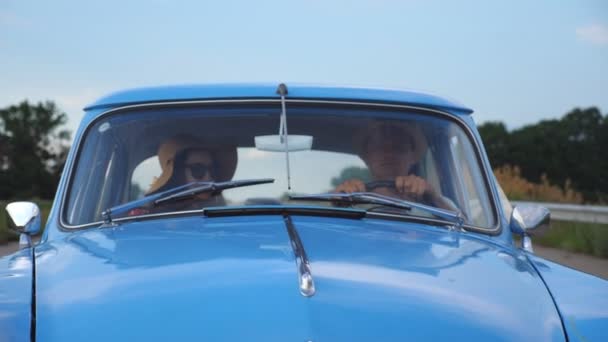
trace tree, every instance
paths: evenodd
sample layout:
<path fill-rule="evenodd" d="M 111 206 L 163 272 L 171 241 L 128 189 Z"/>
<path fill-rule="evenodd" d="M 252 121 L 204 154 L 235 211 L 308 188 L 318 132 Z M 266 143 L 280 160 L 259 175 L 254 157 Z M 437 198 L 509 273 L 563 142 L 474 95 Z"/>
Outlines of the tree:
<path fill-rule="evenodd" d="M 479 126 L 478 129 L 480 134 L 483 138 L 486 152 L 493 166 L 500 166 L 508 164 L 510 158 L 509 155 L 509 133 L 502 122 L 488 122 Z"/>
<path fill-rule="evenodd" d="M 0 199 L 27 198 L 35 197 L 48 199 L 53 197 L 67 155 L 70 133 L 61 127 L 67 122 L 67 115 L 60 111 L 54 103 L 49 101 L 30 104 L 27 100 L 0 110 Z"/>
<path fill-rule="evenodd" d="M 331 184 L 334 188 L 341 184 L 345 181 L 351 179 L 358 179 L 364 182 L 370 181 L 372 178 L 370 173 L 368 169 L 363 167 L 351 166 L 352 167 L 347 167 L 343 169 L 338 177 L 332 177 Z"/>
<path fill-rule="evenodd" d="M 536 124 L 526 126 L 508 133 L 502 123 L 488 123 L 480 126 L 479 130 L 487 149 L 489 158 L 494 168 L 506 165 L 515 165 L 520 167 L 523 178 L 536 183 L 542 182 L 542 175 L 546 175 L 550 183 L 555 185 L 564 186 L 567 182 L 571 182 L 572 187 L 583 194 L 585 201 L 589 202 L 608 201 L 608 116 L 603 116 L 598 108 L 592 107 L 584 109 L 575 108 L 559 120 L 544 120 Z"/>

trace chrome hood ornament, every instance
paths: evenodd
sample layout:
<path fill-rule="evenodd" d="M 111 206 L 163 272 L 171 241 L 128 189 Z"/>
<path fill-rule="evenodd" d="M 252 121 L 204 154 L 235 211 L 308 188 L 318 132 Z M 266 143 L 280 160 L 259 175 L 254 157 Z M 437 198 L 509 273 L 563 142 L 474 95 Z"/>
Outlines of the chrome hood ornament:
<path fill-rule="evenodd" d="M 294 253 L 298 270 L 299 283 L 300 293 L 305 297 L 312 297 L 316 292 L 313 278 L 309 262 L 303 245 L 290 217 L 286 215 L 284 218 L 285 223 Z"/>

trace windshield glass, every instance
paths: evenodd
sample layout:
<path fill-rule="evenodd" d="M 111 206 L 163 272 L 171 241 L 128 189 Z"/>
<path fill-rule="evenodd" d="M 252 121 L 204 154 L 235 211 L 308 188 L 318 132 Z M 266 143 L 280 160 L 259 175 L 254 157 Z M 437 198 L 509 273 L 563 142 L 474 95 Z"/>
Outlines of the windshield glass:
<path fill-rule="evenodd" d="M 295 103 L 288 102 L 286 120 L 289 136 L 281 134 L 281 106 L 277 103 L 220 104 L 191 106 L 166 106 L 117 112 L 103 117 L 87 130 L 78 153 L 64 212 L 64 222 L 72 226 L 102 221 L 105 210 L 151 196 L 159 197 L 173 189 L 182 190 L 190 184 L 247 180 L 274 179 L 274 182 L 235 187 L 213 192 L 207 191 L 164 203 L 131 208 L 122 216 L 134 216 L 201 209 L 206 207 L 275 205 L 336 206 L 328 201 L 310 202 L 290 200 L 289 196 L 337 192 L 345 193 L 370 192 L 463 213 L 466 224 L 482 227 L 493 227 L 495 219 L 486 184 L 474 147 L 462 128 L 450 118 L 420 111 L 359 105 Z M 411 210 L 406 214 L 428 216 L 427 212 Z M 286 157 L 285 141 L 290 151 Z"/>

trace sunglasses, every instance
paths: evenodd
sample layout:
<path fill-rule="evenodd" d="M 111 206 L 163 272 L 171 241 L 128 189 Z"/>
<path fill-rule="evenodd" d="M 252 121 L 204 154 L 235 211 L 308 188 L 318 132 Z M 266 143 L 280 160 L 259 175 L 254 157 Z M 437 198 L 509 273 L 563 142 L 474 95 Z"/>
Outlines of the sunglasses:
<path fill-rule="evenodd" d="M 192 176 L 193 177 L 197 179 L 203 179 L 207 174 L 212 175 L 213 173 L 213 165 L 210 165 L 202 163 L 194 163 L 190 164 L 186 164 L 184 168 L 189 169 Z"/>

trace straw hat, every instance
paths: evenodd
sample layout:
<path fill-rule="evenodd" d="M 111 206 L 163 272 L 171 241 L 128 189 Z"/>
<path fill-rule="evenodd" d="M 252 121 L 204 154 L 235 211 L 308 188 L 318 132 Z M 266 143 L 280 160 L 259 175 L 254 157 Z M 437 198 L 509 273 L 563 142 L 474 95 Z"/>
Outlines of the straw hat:
<path fill-rule="evenodd" d="M 217 173 L 215 181 L 224 181 L 232 179 L 236 170 L 237 160 L 237 152 L 235 147 L 227 146 L 218 146 L 208 145 L 189 135 L 177 135 L 164 142 L 160 145 L 157 153 L 162 172 L 160 176 L 155 178 L 146 194 L 150 194 L 155 192 L 167 183 L 171 178 L 173 174 L 175 157 L 181 152 L 193 148 L 207 151 L 211 154 L 217 169 Z"/>
<path fill-rule="evenodd" d="M 411 154 L 413 164 L 419 162 L 427 151 L 428 145 L 426 138 L 418 124 L 405 122 L 393 121 L 375 121 L 358 132 L 354 136 L 355 142 L 355 146 L 364 162 L 368 163 L 368 158 L 370 151 L 367 150 L 367 145 L 371 139 L 390 139 L 395 137 L 402 139 L 409 137 L 412 142 L 413 150 Z"/>

